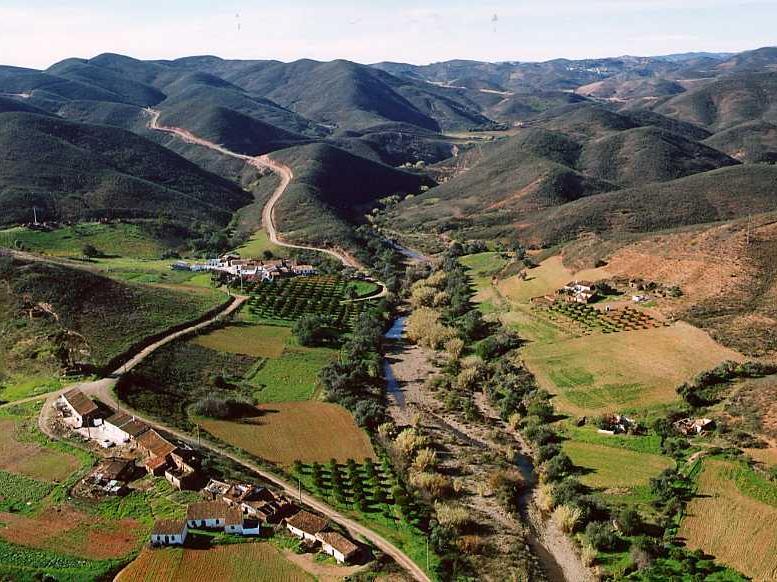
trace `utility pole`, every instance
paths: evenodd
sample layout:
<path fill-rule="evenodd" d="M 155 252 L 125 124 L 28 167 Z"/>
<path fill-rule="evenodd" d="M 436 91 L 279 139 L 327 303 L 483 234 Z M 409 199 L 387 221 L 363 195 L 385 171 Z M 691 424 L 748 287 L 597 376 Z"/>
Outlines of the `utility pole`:
<path fill-rule="evenodd" d="M 748 246 L 749 248 L 750 242 L 751 230 L 752 220 L 752 216 L 750 213 L 748 216 L 747 230 L 746 233 L 746 246 Z"/>
<path fill-rule="evenodd" d="M 429 570 L 429 545 L 428 536 L 426 539 L 426 567 L 427 573 Z"/>
<path fill-rule="evenodd" d="M 36 207 L 33 207 L 34 219 L 34 225 L 38 225 L 37 212 L 37 211 Z"/>
<path fill-rule="evenodd" d="M 302 503 L 301 488 L 301 480 L 298 476 L 298 495 L 300 505 Z"/>

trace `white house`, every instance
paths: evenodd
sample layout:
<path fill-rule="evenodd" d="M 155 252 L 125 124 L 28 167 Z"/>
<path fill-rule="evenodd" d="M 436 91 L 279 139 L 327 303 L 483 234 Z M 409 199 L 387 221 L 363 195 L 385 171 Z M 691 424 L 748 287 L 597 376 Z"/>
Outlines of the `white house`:
<path fill-rule="evenodd" d="M 317 533 L 316 537 L 321 543 L 321 548 L 325 553 L 334 557 L 338 563 L 345 563 L 355 556 L 359 549 L 357 545 L 344 536 L 336 532 L 328 531 Z"/>
<path fill-rule="evenodd" d="M 149 429 L 146 424 L 125 413 L 118 412 L 104 420 L 103 425 L 103 429 L 107 434 L 111 440 L 121 443 L 126 443 L 138 437 Z"/>
<path fill-rule="evenodd" d="M 78 388 L 73 388 L 60 396 L 59 401 L 61 406 L 68 411 L 78 427 L 90 426 L 97 414 L 98 408 L 94 402 L 90 399 Z"/>
<path fill-rule="evenodd" d="M 189 527 L 196 528 L 223 529 L 226 533 L 244 535 L 261 535 L 261 527 L 258 520 L 244 517 L 242 511 L 236 507 L 232 507 L 224 501 L 207 501 L 190 504 L 187 510 L 187 523 Z"/>
<path fill-rule="evenodd" d="M 188 526 L 186 520 L 174 520 L 166 519 L 164 520 L 157 520 L 154 525 L 151 534 L 151 545 L 183 545 L 188 535 Z"/>
<path fill-rule="evenodd" d="M 286 524 L 289 531 L 294 535 L 299 538 L 312 543 L 319 541 L 315 536 L 326 528 L 328 521 L 324 518 L 303 510 L 286 519 Z"/>

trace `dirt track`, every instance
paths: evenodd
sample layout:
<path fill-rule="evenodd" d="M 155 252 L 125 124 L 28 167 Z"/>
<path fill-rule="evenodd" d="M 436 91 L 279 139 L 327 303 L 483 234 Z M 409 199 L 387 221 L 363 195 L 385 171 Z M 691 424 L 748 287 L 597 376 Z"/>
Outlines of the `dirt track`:
<path fill-rule="evenodd" d="M 116 370 L 109 377 L 94 381 L 71 385 L 48 395 L 38 418 L 39 427 L 42 432 L 53 439 L 58 439 L 58 435 L 52 429 L 54 414 L 54 403 L 60 395 L 71 388 L 78 387 L 91 397 L 96 398 L 113 408 L 132 413 L 137 419 L 160 431 L 172 435 L 179 440 L 197 446 L 197 439 L 175 429 L 145 417 L 128 408 L 117 400 L 114 390 L 120 376 L 131 370 L 159 348 L 181 337 L 205 328 L 227 317 L 240 308 L 247 297 L 237 297 L 230 305 L 211 319 L 175 332 L 148 346 Z M 324 503 L 303 492 L 301 496 L 302 503 L 314 509 L 345 528 L 353 536 L 365 539 L 390 556 L 415 579 L 424 582 L 430 580 L 423 570 L 398 548 L 377 533 L 336 511 Z M 281 489 L 291 498 L 300 498 L 297 486 L 286 481 L 257 465 L 246 461 L 223 449 L 207 442 L 202 442 L 198 445 L 220 455 L 226 457 L 252 471 Z M 11 403 L 18 404 L 26 401 L 39 400 L 41 396 Z"/>

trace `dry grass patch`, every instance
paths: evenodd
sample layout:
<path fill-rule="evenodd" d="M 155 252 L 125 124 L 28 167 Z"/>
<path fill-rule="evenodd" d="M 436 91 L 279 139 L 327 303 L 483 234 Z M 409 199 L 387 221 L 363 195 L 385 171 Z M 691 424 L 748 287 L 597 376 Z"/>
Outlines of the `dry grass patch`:
<path fill-rule="evenodd" d="M 277 358 L 281 356 L 292 334 L 291 329 L 286 327 L 243 324 L 234 324 L 197 337 L 192 341 L 201 346 L 218 351 L 241 354 L 256 357 Z"/>
<path fill-rule="evenodd" d="M 571 441 L 564 443 L 564 450 L 576 466 L 581 467 L 588 471 L 580 479 L 583 483 L 591 487 L 601 488 L 632 487 L 648 484 L 650 478 L 657 476 L 663 470 L 674 466 L 673 461 L 667 457 L 601 445 Z"/>
<path fill-rule="evenodd" d="M 689 504 L 679 532 L 687 541 L 688 548 L 701 549 L 757 581 L 776 580 L 777 573 L 777 505 L 765 503 L 742 493 L 733 477 L 737 470 L 736 465 L 722 460 L 706 460 L 698 480 L 698 495 Z M 777 486 L 771 483 L 773 498 L 777 495 Z"/>
<path fill-rule="evenodd" d="M 570 270 L 564 266 L 560 255 L 556 255 L 545 260 L 536 268 L 527 270 L 527 279 L 523 280 L 517 275 L 506 279 L 498 284 L 498 288 L 503 295 L 515 302 L 526 303 L 533 297 L 540 296 L 551 293 L 571 280 L 596 280 L 609 277 L 609 273 L 605 268 L 587 269 L 577 272 Z"/>
<path fill-rule="evenodd" d="M 16 421 L 9 419 L 0 420 L 0 469 L 12 473 L 24 475 L 40 481 L 55 482 L 63 481 L 71 474 L 81 466 L 77 458 L 69 454 L 45 448 L 35 443 L 23 442 L 16 440 L 15 435 L 19 428 Z"/>
<path fill-rule="evenodd" d="M 121 558 L 137 550 L 140 543 L 141 529 L 140 524 L 132 519 L 109 521 L 85 514 L 67 506 L 48 508 L 38 516 L 30 517 L 12 513 L 0 513 L 0 538 L 11 543 L 36 548 L 54 551 L 58 553 L 97 560 Z"/>
<path fill-rule="evenodd" d="M 278 464 L 289 466 L 296 460 L 304 462 L 325 462 L 333 458 L 343 463 L 350 458 L 360 461 L 368 458 L 375 459 L 376 455 L 366 433 L 358 427 L 350 413 L 337 404 L 309 401 L 299 402 L 274 403 L 260 406 L 261 415 L 235 422 L 206 419 L 201 420 L 202 427 L 221 440 L 256 456 Z"/>
<path fill-rule="evenodd" d="M 284 582 L 308 582 L 315 579 L 284 557 L 279 550 L 267 543 L 246 543 L 240 544 L 217 546 L 207 549 L 176 548 L 146 549 L 115 578 L 119 582 L 184 582 L 192 580 L 224 580 L 235 582 L 262 580 Z"/>
<path fill-rule="evenodd" d="M 557 395 L 556 404 L 561 411 L 577 415 L 593 415 L 606 412 L 670 402 L 677 399 L 676 386 L 702 371 L 710 369 L 725 360 L 743 360 L 741 355 L 716 343 L 704 332 L 683 322 L 667 327 L 610 334 L 595 334 L 550 344 L 531 344 L 524 349 L 524 359 L 527 366 L 535 375 L 540 385 L 550 392 Z"/>

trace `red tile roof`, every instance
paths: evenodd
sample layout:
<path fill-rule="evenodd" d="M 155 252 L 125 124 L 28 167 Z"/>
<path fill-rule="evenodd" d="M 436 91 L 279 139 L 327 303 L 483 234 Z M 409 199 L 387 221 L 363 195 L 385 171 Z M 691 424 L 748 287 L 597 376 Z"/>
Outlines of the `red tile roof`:
<path fill-rule="evenodd" d="M 93 401 L 86 396 L 79 388 L 74 388 L 64 393 L 64 398 L 77 413 L 82 416 L 86 416 L 97 412 L 98 408 Z"/>
<path fill-rule="evenodd" d="M 345 557 L 347 557 L 358 550 L 358 546 L 344 536 L 336 532 L 327 531 L 316 534 L 316 538 L 323 543 L 327 544 L 341 553 Z"/>
<path fill-rule="evenodd" d="M 286 520 L 287 524 L 306 533 L 313 535 L 321 531 L 327 526 L 328 522 L 325 518 L 319 516 L 303 510 L 302 510 Z"/>

